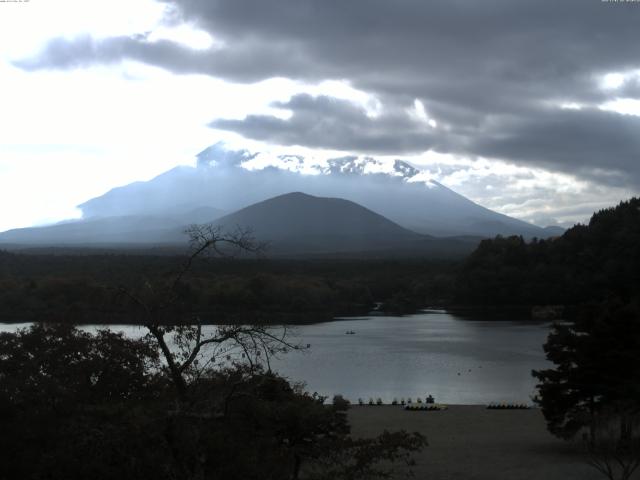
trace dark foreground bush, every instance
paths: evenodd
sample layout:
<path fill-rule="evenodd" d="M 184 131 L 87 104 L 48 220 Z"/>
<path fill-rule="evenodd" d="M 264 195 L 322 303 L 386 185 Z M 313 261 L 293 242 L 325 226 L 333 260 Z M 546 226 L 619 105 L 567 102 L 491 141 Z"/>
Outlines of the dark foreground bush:
<path fill-rule="evenodd" d="M 209 479 L 374 478 L 411 463 L 411 453 L 427 445 L 422 436 L 405 432 L 387 433 L 373 439 L 354 439 L 349 436 L 349 427 L 343 405 L 325 406 L 317 396 L 307 394 L 273 373 L 238 365 L 228 370 L 210 371 L 190 381 L 186 395 L 178 396 L 159 362 L 156 350 L 144 340 L 134 340 L 106 331 L 91 335 L 71 327 L 38 325 L 16 334 L 0 334 L 0 479 L 164 479 Z"/>

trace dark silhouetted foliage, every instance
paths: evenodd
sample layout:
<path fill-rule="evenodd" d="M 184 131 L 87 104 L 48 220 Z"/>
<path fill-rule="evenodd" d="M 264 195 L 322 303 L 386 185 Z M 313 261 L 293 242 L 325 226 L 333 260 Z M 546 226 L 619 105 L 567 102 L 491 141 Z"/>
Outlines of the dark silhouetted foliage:
<path fill-rule="evenodd" d="M 599 211 L 593 215 L 588 225 L 578 225 L 568 230 L 560 237 L 548 240 L 534 240 L 528 243 L 520 237 L 497 237 L 492 240 L 484 240 L 466 261 L 460 271 L 456 283 L 455 302 L 461 304 L 486 305 L 577 305 L 587 301 L 603 299 L 612 294 L 629 301 L 640 289 L 640 198 L 634 198 L 615 207 Z"/>
<path fill-rule="evenodd" d="M 148 442 L 162 434 L 148 417 L 164 387 L 164 383 L 157 373 L 158 354 L 147 342 L 127 339 L 120 334 L 104 331 L 91 335 L 66 325 L 39 325 L 13 333 L 0 333 L 0 450 L 7 461 L 0 462 L 0 478 L 124 478 L 133 476 L 139 478 L 160 473 L 151 457 L 157 457 L 161 450 L 154 453 L 147 451 Z"/>
<path fill-rule="evenodd" d="M 588 456 L 587 462 L 609 480 L 630 480 L 635 472 L 640 466 L 640 413 L 634 405 L 617 404 L 599 410 L 593 417 L 590 433 L 584 435 L 583 439 Z"/>
<path fill-rule="evenodd" d="M 276 375 L 248 365 L 232 367 L 219 371 L 209 370 L 190 380 L 185 394 L 177 397 L 170 378 L 158 362 L 158 355 L 145 340 L 133 340 L 105 331 L 92 335 L 67 325 L 34 325 L 29 330 L 0 334 L 0 448 L 4 461 L 0 463 L 0 479 L 152 479 L 190 479 L 223 478 L 229 480 L 313 478 L 318 479 L 356 479 L 375 478 L 387 473 L 390 467 L 411 464 L 411 453 L 427 444 L 422 436 L 403 432 L 387 433 L 374 439 L 351 439 L 343 405 L 324 406 L 320 397 L 307 394 Z"/>
<path fill-rule="evenodd" d="M 640 308 L 637 302 L 627 303 L 611 299 L 600 304 L 583 306 L 573 322 L 555 324 L 544 348 L 548 359 L 556 366 L 552 369 L 533 371 L 534 376 L 540 381 L 538 403 L 542 408 L 549 430 L 561 438 L 571 438 L 583 428 L 591 426 L 595 414 L 605 408 L 609 409 L 624 405 L 626 411 L 630 407 L 640 412 Z"/>
<path fill-rule="evenodd" d="M 392 306 L 400 296 L 404 301 L 401 311 L 409 313 L 428 304 L 442 304 L 450 301 L 456 263 L 400 260 L 281 260 L 247 259 L 238 260 L 202 258 L 177 288 L 180 298 L 166 312 L 166 321 L 171 323 L 190 322 L 195 313 L 205 323 L 243 323 L 257 321 L 264 323 L 304 323 L 329 320 L 338 315 L 365 314 L 373 308 L 375 302 L 389 302 Z M 160 289 L 181 267 L 184 257 L 129 255 L 32 255 L 3 252 L 0 256 L 0 322 L 25 322 L 42 321 L 86 324 L 141 323 L 130 301 L 112 287 L 120 285 L 128 286 L 131 290 L 148 283 Z"/>

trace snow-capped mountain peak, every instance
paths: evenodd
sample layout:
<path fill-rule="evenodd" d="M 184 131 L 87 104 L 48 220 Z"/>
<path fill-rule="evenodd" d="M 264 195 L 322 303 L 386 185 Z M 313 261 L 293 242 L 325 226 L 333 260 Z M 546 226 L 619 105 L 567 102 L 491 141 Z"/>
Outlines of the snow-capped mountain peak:
<path fill-rule="evenodd" d="M 303 192 L 311 195 L 346 199 L 359 204 L 411 230 L 436 236 L 455 235 L 474 235 L 487 236 L 517 234 L 542 237 L 547 236 L 543 229 L 489 210 L 456 193 L 433 179 L 429 173 L 399 159 L 383 159 L 364 156 L 348 156 L 326 159 L 311 158 L 299 155 L 274 155 L 266 152 L 254 153 L 244 150 L 229 150 L 222 144 L 215 144 L 197 154 L 197 167 L 177 167 L 147 182 L 140 182 L 115 189 L 80 205 L 84 216 L 150 215 L 173 210 L 177 204 L 187 204 L 191 207 L 209 206 L 231 212 L 268 198 L 292 192 Z"/>
<path fill-rule="evenodd" d="M 412 179 L 428 183 L 429 174 L 405 161 L 397 159 L 382 159 L 365 156 L 346 156 L 321 160 L 295 154 L 275 155 L 265 152 L 252 153 L 247 150 L 241 150 L 235 151 L 226 149 L 223 143 L 217 143 L 205 149 L 196 156 L 198 168 L 210 168 L 241 167 L 248 170 L 261 170 L 267 168 L 276 169 L 305 174 L 344 175 L 358 175 L 381 174 L 408 180 Z"/>

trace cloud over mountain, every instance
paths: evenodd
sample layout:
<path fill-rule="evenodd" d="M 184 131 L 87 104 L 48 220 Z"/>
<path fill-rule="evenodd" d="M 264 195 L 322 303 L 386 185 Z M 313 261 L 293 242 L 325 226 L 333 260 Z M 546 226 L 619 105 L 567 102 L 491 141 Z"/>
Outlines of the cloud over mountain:
<path fill-rule="evenodd" d="M 25 93 L 14 100 L 14 113 L 4 129 L 15 139 L 32 125 L 46 141 L 74 144 L 73 133 L 81 130 L 85 140 L 98 131 L 120 133 L 121 149 L 115 155 L 150 165 L 144 173 L 126 178 L 148 179 L 164 169 L 171 149 L 175 164 L 182 163 L 209 142 L 234 142 L 234 148 L 273 153 L 273 162 L 311 173 L 310 157 L 334 158 L 374 156 L 407 160 L 422 167 L 443 184 L 489 208 L 543 225 L 557 222 L 567 226 L 587 219 L 594 211 L 638 193 L 640 186 L 640 149 L 637 132 L 640 115 L 640 61 L 636 51 L 640 38 L 640 3 L 593 0 L 487 1 L 455 0 L 353 0 L 346 3 L 318 0 L 159 0 L 166 10 L 162 22 L 105 33 L 89 28 L 58 36 L 43 36 L 38 48 L 11 56 L 6 70 Z M 193 43 L 161 32 L 175 28 L 208 37 L 210 41 Z M 99 120 L 91 109 L 96 90 L 121 102 L 96 101 Z M 136 154 L 128 153 L 132 140 L 157 134 L 158 142 L 145 138 Z M 66 96 L 50 84 L 55 78 L 69 87 Z M 92 129 L 78 118 L 92 117 L 101 127 Z M 105 153 L 116 136 L 101 135 Z M 35 78 L 45 87 L 25 86 L 25 78 Z M 91 197 L 124 180 L 91 190 Z M 93 85 L 84 78 L 106 78 L 110 80 Z M 56 91 L 55 95 L 40 94 L 32 103 L 32 92 Z M 51 194 L 36 210 L 52 203 Z M 162 168 L 152 168 L 155 162 L 165 161 Z M 29 223 L 6 220 L 6 225 Z M 70 170 L 63 177 L 79 177 Z M 32 110 L 21 115 L 24 104 Z"/>
<path fill-rule="evenodd" d="M 293 115 L 288 120 L 266 115 L 252 115 L 242 120 L 228 120 L 222 119 L 211 122 L 210 126 L 218 129 L 235 131 L 248 138 L 272 142 L 282 145 L 300 145 L 338 150 L 393 154 L 402 153 L 418 153 L 433 148 L 441 137 L 434 134 L 434 129 L 425 123 L 412 118 L 403 110 L 392 112 L 385 112 L 376 116 L 369 115 L 363 107 L 348 101 L 324 96 L 315 97 L 305 94 L 293 96 L 288 102 L 273 103 L 274 107 L 291 111 Z"/>
<path fill-rule="evenodd" d="M 178 167 L 164 173 L 147 182 L 138 182 L 114 189 L 79 206 L 85 218 L 130 215 L 162 215 L 179 205 L 181 209 L 209 206 L 231 212 L 266 199 L 292 192 L 302 192 L 314 196 L 340 198 L 355 202 L 413 231 L 437 236 L 460 235 L 493 236 L 497 234 L 522 234 L 528 236 L 544 236 L 543 229 L 527 223 L 489 210 L 456 193 L 429 177 L 428 173 L 400 160 L 384 161 L 375 158 L 351 156 L 332 159 L 312 167 L 310 172 L 303 173 L 295 167 L 305 163 L 303 157 L 285 157 L 281 166 L 268 165 L 261 167 L 255 164 L 260 155 L 245 151 L 229 151 L 223 144 L 216 144 L 198 154 L 197 167 Z"/>
<path fill-rule="evenodd" d="M 637 45 L 640 40 L 640 9 L 637 4 L 578 0 L 524 2 L 505 0 L 474 2 L 465 0 L 417 1 L 356 0 L 345 3 L 310 0 L 233 0 L 164 0 L 167 24 L 189 24 L 208 32 L 216 41 L 211 48 L 196 50 L 168 40 L 150 40 L 147 34 L 102 38 L 53 39 L 39 55 L 15 63 L 25 69 L 72 68 L 131 59 L 161 67 L 176 73 L 200 73 L 235 82 L 255 82 L 279 76 L 311 83 L 338 78 L 375 97 L 383 108 L 379 116 L 371 116 L 353 103 L 323 97 L 295 96 L 276 107 L 291 111 L 291 119 L 252 114 L 243 120 L 214 118 L 212 126 L 271 143 L 346 150 L 358 152 L 403 154 L 428 150 L 470 156 L 488 156 L 524 165 L 540 165 L 553 171 L 571 172 L 603 184 L 640 186 L 636 117 L 601 111 L 598 107 L 618 98 L 638 98 Z M 437 127 L 422 126 L 407 111 L 418 100 Z M 625 80 L 609 88 L 602 83 L 605 74 L 621 71 Z M 569 112 L 560 108 L 568 103 L 587 107 Z"/>

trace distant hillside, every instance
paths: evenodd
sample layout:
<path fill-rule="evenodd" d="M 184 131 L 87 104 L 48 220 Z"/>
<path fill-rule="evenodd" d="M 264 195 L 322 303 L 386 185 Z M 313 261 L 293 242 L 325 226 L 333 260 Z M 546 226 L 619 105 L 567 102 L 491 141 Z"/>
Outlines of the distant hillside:
<path fill-rule="evenodd" d="M 296 192 L 279 196 L 260 202 L 218 219 L 215 223 L 227 229 L 232 229 L 236 226 L 251 228 L 256 238 L 270 242 L 271 247 L 279 251 L 288 250 L 296 250 L 309 252 L 360 251 L 400 247 L 421 240 L 422 236 L 403 228 L 380 215 L 353 202 L 336 198 L 322 198 Z"/>
<path fill-rule="evenodd" d="M 184 212 L 176 209 L 157 216 L 145 215 L 134 215 L 111 217 L 97 217 L 70 221 L 48 226 L 16 229 L 0 233 L 0 246 L 4 244 L 13 244 L 29 246 L 45 246 L 104 245 L 125 244 L 129 245 L 142 244 L 167 244 L 182 243 L 186 242 L 186 237 L 182 232 L 185 226 L 190 224 L 211 222 L 222 215 L 223 211 L 210 207 L 202 207 L 194 208 L 188 207 Z"/>
<path fill-rule="evenodd" d="M 251 229 L 257 239 L 269 242 L 269 253 L 275 255 L 302 255 L 343 254 L 347 253 L 367 255 L 372 253 L 387 256 L 433 255 L 437 253 L 459 255 L 470 251 L 475 243 L 471 240 L 451 240 L 445 241 L 413 232 L 366 208 L 345 199 L 317 197 L 298 192 L 281 195 L 255 204 L 219 219 L 215 223 L 228 231 L 238 226 Z"/>
<path fill-rule="evenodd" d="M 578 225 L 568 230 L 561 236 L 551 240 L 541 240 L 527 243 L 520 237 L 499 237 L 492 240 L 483 240 L 464 265 L 458 277 L 456 288 L 456 301 L 461 304 L 494 305 L 576 304 L 613 295 L 626 301 L 639 295 L 640 289 L 640 198 L 633 198 L 615 207 L 599 211 L 593 215 L 588 225 Z"/>
<path fill-rule="evenodd" d="M 386 162 L 367 157 L 346 157 L 331 159 L 323 166 L 314 166 L 302 171 L 306 159 L 299 156 L 279 156 L 279 165 L 261 169 L 246 169 L 243 163 L 257 156 L 244 151 L 230 151 L 219 145 L 213 145 L 197 155 L 197 167 L 179 166 L 145 182 L 137 182 L 121 187 L 115 188 L 103 195 L 89 200 L 79 206 L 86 217 L 142 215 L 163 216 L 178 204 L 185 206 L 214 205 L 230 213 L 263 200 L 294 191 L 300 191 L 320 197 L 341 198 L 355 202 L 382 215 L 403 227 L 419 233 L 442 237 L 464 235 L 491 237 L 500 234 L 543 238 L 558 234 L 523 221 L 493 211 L 479 205 L 430 178 L 428 174 L 401 160 Z"/>
<path fill-rule="evenodd" d="M 92 218 L 43 227 L 11 230 L 0 234 L 0 246 L 17 250 L 51 247 L 79 248 L 119 248 L 138 253 L 140 247 L 175 247 L 168 253 L 176 253 L 186 245 L 188 239 L 184 232 L 190 223 L 213 223 L 229 233 L 239 227 L 251 229 L 257 241 L 268 243 L 267 254 L 271 256 L 302 257 L 404 257 L 459 258 L 471 252 L 481 238 L 467 237 L 441 239 L 415 233 L 364 207 L 345 199 L 316 197 L 297 192 L 282 195 L 251 205 L 236 212 L 217 219 L 219 210 L 208 208 L 190 210 L 179 215 L 160 217 L 137 215 L 118 217 Z"/>

